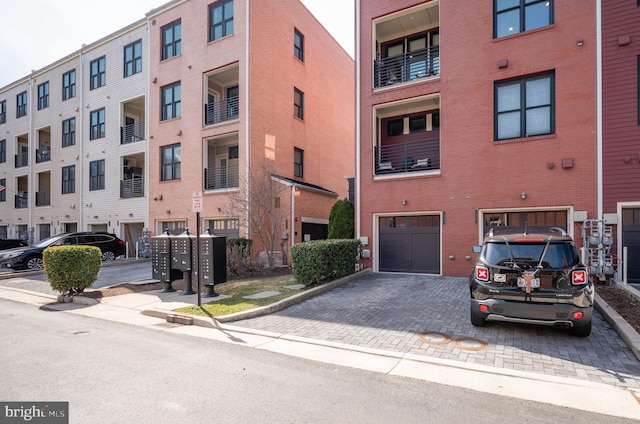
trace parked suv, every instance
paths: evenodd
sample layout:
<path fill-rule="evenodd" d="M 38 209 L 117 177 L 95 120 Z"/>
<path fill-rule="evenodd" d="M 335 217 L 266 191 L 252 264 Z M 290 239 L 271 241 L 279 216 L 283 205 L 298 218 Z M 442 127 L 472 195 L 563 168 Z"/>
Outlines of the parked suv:
<path fill-rule="evenodd" d="M 0 239 L 0 250 L 12 249 L 14 248 L 21 247 L 29 245 L 28 244 L 25 240 L 19 239 Z"/>
<path fill-rule="evenodd" d="M 102 252 L 102 260 L 107 261 L 114 260 L 118 257 L 126 253 L 125 243 L 115 235 L 105 232 L 77 232 L 73 233 L 64 233 L 42 240 L 38 243 L 33 245 L 4 251 L 0 252 L 0 266 L 9 268 L 20 269 L 43 269 L 42 252 L 47 248 L 52 246 L 73 245 L 89 245 L 99 247 Z"/>
<path fill-rule="evenodd" d="M 500 321 L 569 327 L 572 334 L 581 337 L 590 336 L 594 301 L 594 288 L 585 266 L 581 263 L 579 255 L 572 239 L 564 230 L 554 227 L 548 233 L 522 234 L 511 233 L 497 234 L 492 230 L 485 238 L 483 245 L 474 247 L 474 251 L 479 252 L 480 256 L 470 276 L 470 313 L 471 323 L 475 326 L 483 326 L 486 321 Z"/>

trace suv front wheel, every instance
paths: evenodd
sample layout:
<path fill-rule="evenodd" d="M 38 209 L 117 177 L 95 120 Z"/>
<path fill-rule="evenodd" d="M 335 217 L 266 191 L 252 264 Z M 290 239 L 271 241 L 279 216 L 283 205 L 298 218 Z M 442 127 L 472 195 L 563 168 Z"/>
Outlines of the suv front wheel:
<path fill-rule="evenodd" d="M 43 263 L 43 261 L 41 257 L 37 257 L 33 256 L 35 257 L 30 257 L 25 263 L 25 268 L 31 270 L 40 270 L 44 268 Z"/>

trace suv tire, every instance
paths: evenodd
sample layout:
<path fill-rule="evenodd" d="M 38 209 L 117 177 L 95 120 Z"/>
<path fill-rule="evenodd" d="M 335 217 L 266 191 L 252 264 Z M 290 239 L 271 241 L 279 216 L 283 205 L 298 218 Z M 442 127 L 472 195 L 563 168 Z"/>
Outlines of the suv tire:
<path fill-rule="evenodd" d="M 105 261 L 114 261 L 116 258 L 114 252 L 107 250 L 102 253 L 102 260 Z"/>
<path fill-rule="evenodd" d="M 587 337 L 590 335 L 592 327 L 592 321 L 590 320 L 587 324 L 579 326 L 575 326 L 570 329 L 571 334 L 578 337 Z"/>
<path fill-rule="evenodd" d="M 482 327 L 485 325 L 486 321 L 485 319 L 478 315 L 472 310 L 470 312 L 470 318 L 472 325 L 478 327 Z"/>
<path fill-rule="evenodd" d="M 31 270 L 40 270 L 44 268 L 43 261 L 42 257 L 33 256 L 29 258 L 28 258 L 25 263 L 25 268 Z"/>

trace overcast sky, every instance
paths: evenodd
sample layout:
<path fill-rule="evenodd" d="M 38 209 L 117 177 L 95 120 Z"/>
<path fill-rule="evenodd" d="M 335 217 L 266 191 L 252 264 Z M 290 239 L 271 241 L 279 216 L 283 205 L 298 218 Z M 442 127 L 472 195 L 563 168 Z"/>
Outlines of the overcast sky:
<path fill-rule="evenodd" d="M 99 2 L 94 0 L 0 0 L 0 27 L 3 35 L 0 41 L 0 88 L 28 75 L 33 70 L 42 68 L 79 49 L 83 43 L 89 44 L 126 26 L 144 17 L 146 13 L 155 7 L 165 4 L 168 0 L 110 0 Z M 354 0 L 300 0 L 316 17 L 352 57 L 354 41 Z M 277 0 L 259 0 L 263 1 L 279 1 Z"/>

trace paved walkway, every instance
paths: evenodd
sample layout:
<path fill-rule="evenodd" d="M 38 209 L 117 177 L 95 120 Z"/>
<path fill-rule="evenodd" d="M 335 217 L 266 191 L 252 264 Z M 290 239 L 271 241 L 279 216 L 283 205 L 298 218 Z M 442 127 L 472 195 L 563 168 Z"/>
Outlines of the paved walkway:
<path fill-rule="evenodd" d="M 594 311 L 592 334 L 587 338 L 572 337 L 566 329 L 493 322 L 482 328 L 473 327 L 469 319 L 468 280 L 463 278 L 389 274 L 369 274 L 320 295 L 266 316 L 233 322 L 235 326 L 394 352 L 407 353 L 552 376 L 575 378 L 628 388 L 640 389 L 640 363 L 617 333 L 598 313 Z"/>

